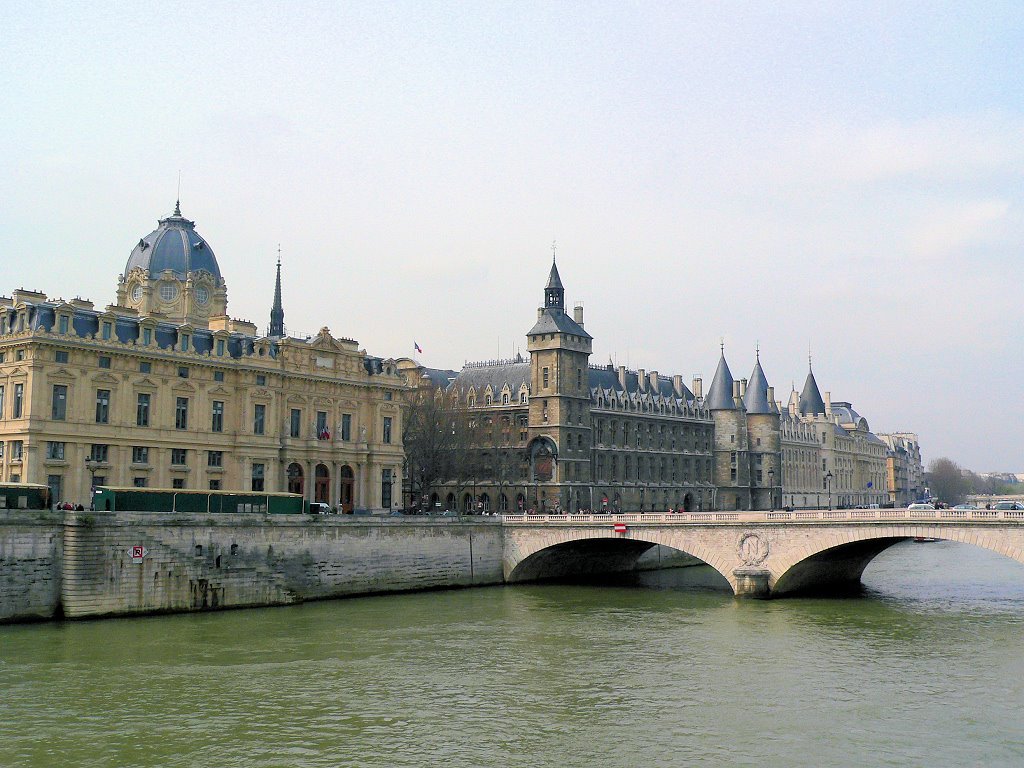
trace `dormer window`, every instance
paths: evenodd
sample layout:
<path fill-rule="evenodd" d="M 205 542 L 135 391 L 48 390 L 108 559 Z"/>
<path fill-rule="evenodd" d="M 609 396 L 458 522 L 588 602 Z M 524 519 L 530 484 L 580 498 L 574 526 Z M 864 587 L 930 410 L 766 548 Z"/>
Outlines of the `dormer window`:
<path fill-rule="evenodd" d="M 152 342 L 152 329 L 148 328 L 144 328 L 142 332 L 143 344 L 148 347 Z"/>
<path fill-rule="evenodd" d="M 60 334 L 66 335 L 69 330 L 69 317 L 66 315 L 60 315 L 58 322 L 58 330 Z"/>
<path fill-rule="evenodd" d="M 189 334 L 182 334 L 180 342 L 181 350 L 186 352 L 189 348 L 189 344 L 190 340 Z"/>

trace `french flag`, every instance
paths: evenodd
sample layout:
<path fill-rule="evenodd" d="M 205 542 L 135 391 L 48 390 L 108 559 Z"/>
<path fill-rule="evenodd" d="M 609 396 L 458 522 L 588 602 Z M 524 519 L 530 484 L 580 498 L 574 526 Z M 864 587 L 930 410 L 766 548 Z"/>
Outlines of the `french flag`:
<path fill-rule="evenodd" d="M 417 353 L 421 353 L 421 355 L 423 351 L 416 341 L 414 341 L 414 348 Z"/>

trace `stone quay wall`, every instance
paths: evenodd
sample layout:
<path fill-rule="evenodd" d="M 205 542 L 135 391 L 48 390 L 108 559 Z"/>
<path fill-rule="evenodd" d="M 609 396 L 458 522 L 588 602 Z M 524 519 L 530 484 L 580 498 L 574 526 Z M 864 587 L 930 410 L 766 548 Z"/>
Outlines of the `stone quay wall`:
<path fill-rule="evenodd" d="M 76 618 L 278 605 L 342 596 L 502 583 L 502 527 L 496 518 L 424 519 L 293 515 L 183 514 L 69 512 L 62 518 L 7 514 L 0 518 L 0 622 L 62 616 Z"/>
<path fill-rule="evenodd" d="M 0 623 L 49 619 L 57 614 L 61 596 L 62 570 L 63 519 L 62 513 L 32 510 L 0 510 Z"/>

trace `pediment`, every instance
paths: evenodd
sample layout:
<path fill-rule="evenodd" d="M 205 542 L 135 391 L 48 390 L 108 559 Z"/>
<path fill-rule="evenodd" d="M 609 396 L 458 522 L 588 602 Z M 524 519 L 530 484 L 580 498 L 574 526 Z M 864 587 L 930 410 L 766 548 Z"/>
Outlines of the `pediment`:
<path fill-rule="evenodd" d="M 97 373 L 92 378 L 92 382 L 100 384 L 116 384 L 120 383 L 118 379 L 110 374 L 104 373 Z"/>
<path fill-rule="evenodd" d="M 185 381 L 176 384 L 172 387 L 172 391 L 176 392 L 180 392 L 195 393 L 197 390 L 195 386 Z"/>
<path fill-rule="evenodd" d="M 219 385 L 214 387 L 209 390 L 209 394 L 214 395 L 223 396 L 227 396 L 231 394 L 231 391 L 226 388 Z"/>
<path fill-rule="evenodd" d="M 136 382 L 136 386 L 156 389 L 160 385 L 149 377 L 144 377 L 144 378 Z"/>
<path fill-rule="evenodd" d="M 48 376 L 51 379 L 72 380 L 76 378 L 76 374 L 63 367 L 56 370 L 49 372 Z"/>

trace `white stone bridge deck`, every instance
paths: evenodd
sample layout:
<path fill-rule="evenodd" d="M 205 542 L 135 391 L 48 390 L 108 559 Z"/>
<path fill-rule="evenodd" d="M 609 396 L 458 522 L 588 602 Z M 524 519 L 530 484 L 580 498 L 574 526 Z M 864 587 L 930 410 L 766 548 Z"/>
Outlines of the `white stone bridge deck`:
<path fill-rule="evenodd" d="M 630 570 L 643 552 L 655 545 L 670 547 L 701 559 L 721 574 L 738 596 L 767 596 L 834 588 L 847 588 L 858 583 L 865 567 L 878 553 L 900 541 L 917 538 L 951 540 L 983 547 L 1024 563 L 1024 510 L 967 510 L 849 509 L 839 510 L 764 511 L 537 515 L 504 515 L 504 574 L 510 582 Z"/>

